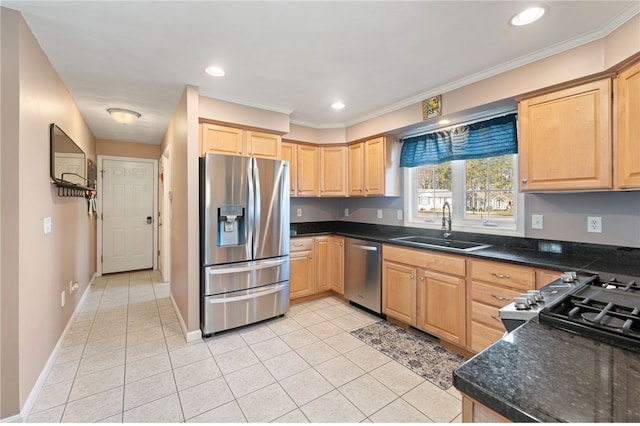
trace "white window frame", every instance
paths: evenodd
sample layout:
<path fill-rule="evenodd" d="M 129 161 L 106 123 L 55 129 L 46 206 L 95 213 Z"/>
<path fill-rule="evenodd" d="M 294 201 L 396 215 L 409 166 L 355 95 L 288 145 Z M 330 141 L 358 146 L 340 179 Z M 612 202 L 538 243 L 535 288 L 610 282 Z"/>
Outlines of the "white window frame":
<path fill-rule="evenodd" d="M 483 223 L 482 221 L 465 219 L 466 194 L 465 179 L 465 160 L 451 161 L 452 173 L 452 197 L 454 201 L 452 205 L 452 229 L 454 240 L 456 231 L 486 234 L 523 237 L 525 232 L 525 197 L 518 189 L 518 163 L 517 156 L 514 160 L 514 189 L 516 204 L 516 214 L 513 222 L 506 223 L 498 222 Z M 411 227 L 439 230 L 443 227 L 441 220 L 421 217 L 417 216 L 418 207 L 417 184 L 416 174 L 418 167 L 404 169 L 404 205 L 405 213 L 404 226 Z"/>

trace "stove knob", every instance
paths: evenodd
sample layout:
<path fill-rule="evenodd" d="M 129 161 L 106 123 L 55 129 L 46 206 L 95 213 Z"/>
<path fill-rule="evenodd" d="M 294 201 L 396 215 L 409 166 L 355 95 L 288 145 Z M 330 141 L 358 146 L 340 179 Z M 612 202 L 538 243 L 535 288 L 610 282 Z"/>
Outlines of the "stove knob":
<path fill-rule="evenodd" d="M 527 300 L 527 298 L 523 297 L 515 297 L 514 299 L 514 303 L 516 310 L 529 310 L 530 306 Z"/>
<path fill-rule="evenodd" d="M 532 306 L 536 304 L 536 302 L 534 299 L 533 295 L 532 295 L 528 293 L 524 293 L 520 295 L 519 298 L 524 299 L 528 306 Z"/>
<path fill-rule="evenodd" d="M 528 290 L 527 293 L 531 295 L 536 303 L 543 301 L 544 299 L 541 292 L 538 290 Z"/>

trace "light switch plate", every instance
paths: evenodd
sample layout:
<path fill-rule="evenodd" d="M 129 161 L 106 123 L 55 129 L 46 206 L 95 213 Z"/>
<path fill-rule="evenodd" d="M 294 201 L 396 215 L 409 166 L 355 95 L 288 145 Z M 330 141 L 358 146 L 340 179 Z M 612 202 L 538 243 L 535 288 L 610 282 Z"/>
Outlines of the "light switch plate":
<path fill-rule="evenodd" d="M 380 219 L 382 218 L 382 211 L 381 209 L 377 209 L 377 218 Z"/>
<path fill-rule="evenodd" d="M 397 220 L 403 220 L 403 210 L 397 210 Z"/>
<path fill-rule="evenodd" d="M 539 230 L 543 229 L 543 215 L 532 215 L 531 228 L 534 229 L 539 229 Z"/>
<path fill-rule="evenodd" d="M 52 221 L 51 217 L 45 217 L 44 220 L 44 233 L 45 235 L 51 233 L 52 231 Z"/>

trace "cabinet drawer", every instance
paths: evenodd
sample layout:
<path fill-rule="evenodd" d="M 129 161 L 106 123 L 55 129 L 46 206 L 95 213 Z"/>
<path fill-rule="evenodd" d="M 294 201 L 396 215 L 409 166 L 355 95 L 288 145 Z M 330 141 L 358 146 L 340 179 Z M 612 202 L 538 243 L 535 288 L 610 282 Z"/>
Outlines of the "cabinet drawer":
<path fill-rule="evenodd" d="M 503 336 L 504 332 L 475 321 L 471 321 L 471 335 L 470 350 L 477 353 L 483 350 L 490 345 L 501 338 Z"/>
<path fill-rule="evenodd" d="M 488 284 L 480 283 L 473 281 L 471 285 L 471 297 L 473 301 L 475 301 L 499 308 L 513 302 L 513 298 L 522 294 L 522 291 L 512 290 Z"/>
<path fill-rule="evenodd" d="M 463 257 L 437 253 L 425 250 L 404 248 L 392 245 L 383 245 L 383 259 L 405 264 L 407 264 L 431 270 L 459 276 L 464 276 L 466 271 L 465 260 Z"/>
<path fill-rule="evenodd" d="M 499 316 L 498 308 L 474 301 L 471 301 L 471 311 L 472 321 L 481 323 L 487 326 L 494 328 L 502 333 L 506 331 Z"/>
<path fill-rule="evenodd" d="M 299 251 L 312 250 L 313 246 L 313 238 L 295 238 L 290 240 L 290 252 Z"/>
<path fill-rule="evenodd" d="M 526 290 L 535 288 L 535 269 L 511 264 L 498 262 L 472 260 L 472 273 L 471 275 L 474 280 L 479 280 L 497 284 L 518 289 Z"/>

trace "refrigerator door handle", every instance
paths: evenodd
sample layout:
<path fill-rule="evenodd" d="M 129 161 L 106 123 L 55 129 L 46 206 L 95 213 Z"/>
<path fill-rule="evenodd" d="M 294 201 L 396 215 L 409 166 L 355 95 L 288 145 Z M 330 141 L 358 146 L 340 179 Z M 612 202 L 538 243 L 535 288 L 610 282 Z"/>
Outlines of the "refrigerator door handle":
<path fill-rule="evenodd" d="M 247 183 L 248 187 L 247 196 L 247 208 L 248 212 L 246 224 L 247 237 L 245 246 L 246 248 L 246 254 L 249 259 L 254 259 L 255 250 L 253 249 L 254 231 L 256 226 L 255 221 L 255 204 L 255 192 L 253 176 L 253 172 L 254 162 L 252 158 L 247 163 Z"/>
<path fill-rule="evenodd" d="M 280 258 L 280 259 L 261 261 L 258 263 L 246 264 L 240 267 L 236 266 L 232 266 L 219 268 L 208 268 L 206 273 L 210 275 L 217 275 L 233 273 L 254 271 L 269 268 L 271 268 L 285 264 L 289 260 L 286 258 Z"/>
<path fill-rule="evenodd" d="M 257 255 L 258 251 L 258 246 L 260 239 L 261 217 L 261 191 L 259 173 L 257 162 L 253 159 L 252 159 L 254 170 L 253 174 L 255 182 L 255 205 L 254 207 L 255 211 L 253 217 L 254 222 L 253 227 L 254 225 L 253 250 L 253 258 L 255 259 Z"/>

